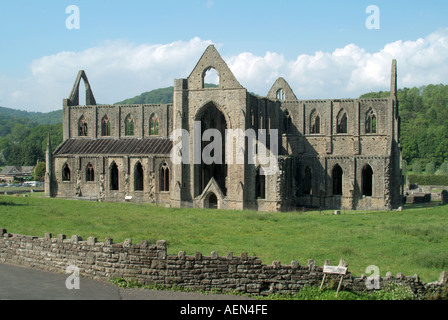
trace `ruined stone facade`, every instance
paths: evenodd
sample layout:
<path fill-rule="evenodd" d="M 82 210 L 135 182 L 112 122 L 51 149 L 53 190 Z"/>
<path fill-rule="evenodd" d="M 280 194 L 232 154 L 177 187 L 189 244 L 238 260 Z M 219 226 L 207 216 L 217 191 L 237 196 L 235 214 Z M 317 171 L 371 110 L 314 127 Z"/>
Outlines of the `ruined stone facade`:
<path fill-rule="evenodd" d="M 398 113 L 396 60 L 392 64 L 390 98 L 378 99 L 355 99 L 299 100 L 283 77 L 277 80 L 266 97 L 255 96 L 241 86 L 212 44 L 206 50 L 188 78 L 174 80 L 173 104 L 155 105 L 97 105 L 85 73 L 80 71 L 70 97 L 64 100 L 63 113 L 64 141 L 53 153 L 47 152 L 46 194 L 50 197 L 81 198 L 103 201 L 130 201 L 153 202 L 178 207 L 213 207 L 227 209 L 251 209 L 263 211 L 282 211 L 305 207 L 339 209 L 390 209 L 400 206 L 402 201 L 401 151 L 399 143 L 399 117 Z M 204 79 L 210 69 L 215 69 L 219 77 L 219 85 L 215 88 L 205 88 Z M 79 86 L 81 79 L 85 84 L 87 105 L 79 105 Z M 219 155 L 222 150 L 221 159 L 215 157 L 212 164 L 196 155 Z M 222 144 L 216 144 L 215 134 L 223 136 Z M 261 153 L 268 156 L 268 163 L 260 158 Z M 229 130 L 240 135 L 227 136 Z M 210 139 L 206 132 L 213 132 Z M 187 135 L 179 136 L 180 130 Z"/>

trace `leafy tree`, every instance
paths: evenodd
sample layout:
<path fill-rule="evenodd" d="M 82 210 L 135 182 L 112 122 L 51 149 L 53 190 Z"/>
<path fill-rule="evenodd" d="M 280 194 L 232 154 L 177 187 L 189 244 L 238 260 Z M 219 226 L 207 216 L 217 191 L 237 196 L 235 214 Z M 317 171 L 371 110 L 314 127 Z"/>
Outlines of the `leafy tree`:
<path fill-rule="evenodd" d="M 436 173 L 436 174 L 441 175 L 448 175 L 448 161 L 445 161 L 439 168 Z"/>
<path fill-rule="evenodd" d="M 413 175 L 414 174 L 420 174 L 422 173 L 422 169 L 420 160 L 415 160 L 412 166 Z"/>
<path fill-rule="evenodd" d="M 430 161 L 432 162 L 428 162 L 425 167 L 425 174 L 429 175 L 433 175 L 435 172 L 435 166 L 434 162 Z"/>
<path fill-rule="evenodd" d="M 406 160 L 403 160 L 402 163 L 402 174 L 405 175 L 408 173 L 408 165 Z"/>
<path fill-rule="evenodd" d="M 36 166 L 34 170 L 33 177 L 34 180 L 37 181 L 43 182 L 45 177 L 46 167 L 46 166 L 45 162 L 39 162 Z"/>
<path fill-rule="evenodd" d="M 50 132 L 53 147 L 59 145 L 62 141 L 62 113 L 57 111 L 46 114 L 38 113 L 33 113 L 0 107 L 0 165 L 34 165 L 39 161 L 44 161 L 48 133 Z M 52 119 L 48 118 L 49 114 Z M 55 122 L 57 124 L 50 124 Z"/>

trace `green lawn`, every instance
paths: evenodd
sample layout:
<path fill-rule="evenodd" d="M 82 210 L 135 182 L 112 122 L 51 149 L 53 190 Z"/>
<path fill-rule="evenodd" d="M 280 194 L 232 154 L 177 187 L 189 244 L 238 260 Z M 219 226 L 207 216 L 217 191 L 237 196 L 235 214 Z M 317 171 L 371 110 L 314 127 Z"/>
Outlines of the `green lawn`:
<path fill-rule="evenodd" d="M 382 277 L 390 270 L 395 276 L 399 271 L 410 277 L 416 273 L 426 282 L 436 281 L 443 270 L 448 270 L 448 206 L 436 206 L 432 208 L 405 209 L 401 212 L 378 212 L 342 211 L 341 215 L 333 215 L 332 211 L 316 212 L 265 213 L 249 211 L 233 211 L 161 208 L 148 204 L 114 203 L 104 203 L 42 198 L 42 194 L 32 194 L 31 197 L 0 196 L 0 226 L 12 233 L 42 236 L 46 233 L 72 235 L 80 235 L 84 240 L 93 235 L 101 242 L 108 236 L 118 243 L 129 237 L 136 243 L 146 239 L 154 244 L 157 240 L 167 240 L 169 254 L 176 254 L 180 251 L 186 251 L 187 255 L 193 255 L 198 252 L 208 255 L 215 250 L 220 256 L 232 251 L 235 256 L 244 252 L 261 258 L 264 264 L 270 264 L 276 259 L 287 265 L 294 259 L 305 265 L 309 259 L 314 259 L 318 265 L 323 265 L 326 259 L 330 259 L 335 266 L 344 257 L 353 275 L 361 276 L 371 264 L 378 266 Z"/>

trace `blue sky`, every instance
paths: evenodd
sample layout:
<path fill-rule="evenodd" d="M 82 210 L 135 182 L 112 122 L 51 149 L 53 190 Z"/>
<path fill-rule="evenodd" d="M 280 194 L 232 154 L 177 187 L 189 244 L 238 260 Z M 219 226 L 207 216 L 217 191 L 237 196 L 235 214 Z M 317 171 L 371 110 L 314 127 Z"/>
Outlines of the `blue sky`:
<path fill-rule="evenodd" d="M 415 85 L 421 85 L 423 81 L 443 81 L 443 73 L 433 79 L 421 77 L 416 67 L 424 63 L 423 56 L 435 51 L 434 64 L 447 62 L 448 54 L 443 54 L 447 32 L 448 2 L 440 0 L 414 1 L 383 1 L 373 0 L 329 1 L 325 0 L 307 1 L 279 0 L 275 1 L 223 0 L 116 1 L 112 0 L 67 1 L 55 0 L 33 1 L 27 0 L 3 0 L 0 5 L 0 29 L 3 46 L 0 62 L 0 106 L 45 112 L 60 108 L 63 99 L 70 92 L 77 70 L 85 69 L 95 92 L 97 86 L 100 103 L 112 103 L 160 87 L 171 85 L 174 78 L 187 76 L 207 44 L 214 43 L 237 76 L 241 74 L 242 82 L 249 90 L 266 95 L 272 77 L 290 75 L 292 88 L 299 91 L 298 97 L 322 98 L 325 93 L 336 95 L 327 98 L 335 98 L 362 93 L 367 87 L 347 90 L 351 85 L 348 78 L 334 79 L 344 65 L 334 58 L 336 50 L 343 49 L 344 59 L 352 59 L 347 70 L 352 72 L 351 83 L 361 64 L 365 67 L 362 72 L 369 73 L 371 62 L 385 63 L 386 59 L 377 59 L 385 51 L 394 53 L 404 61 L 403 85 L 413 85 L 411 79 L 415 79 Z M 181 52 L 193 62 L 189 63 L 166 50 L 167 62 L 156 66 L 142 57 L 146 52 L 149 60 L 157 46 Z M 77 5 L 80 11 L 80 30 L 66 29 L 66 8 L 70 5 Z M 365 23 L 369 15 L 365 11 L 368 5 L 376 5 L 380 11 L 380 30 L 367 30 Z M 130 60 L 143 59 L 137 63 L 143 66 L 141 71 L 134 66 L 121 70 L 115 65 L 123 65 Z M 317 87 L 311 88 L 301 84 L 299 72 Z M 244 65 L 256 67 L 267 72 L 244 72 Z M 158 82 L 144 78 L 143 71 L 157 75 Z M 299 61 L 308 60 L 308 65 L 291 72 Z M 372 91 L 381 88 L 387 90 L 388 82 L 383 88 L 377 83 L 372 83 Z M 330 93 L 326 85 L 335 87 L 338 83 L 341 87 Z M 392 44 L 401 48 L 390 51 L 384 49 Z M 127 84 L 125 88 L 119 80 L 124 73 Z M 309 69 L 313 62 L 320 65 L 315 69 Z M 332 81 L 324 83 L 325 76 L 332 77 Z M 364 60 L 355 59 L 355 55 L 364 55 Z M 390 70 L 390 63 L 380 70 Z M 418 39 L 424 39 L 424 43 L 419 45 Z M 121 88 L 110 88 L 114 83 Z M 322 51 L 324 59 L 316 53 Z M 406 56 L 403 50 L 413 53 Z M 266 81 L 261 81 L 258 77 L 265 77 Z M 421 53 L 422 59 L 415 59 Z"/>

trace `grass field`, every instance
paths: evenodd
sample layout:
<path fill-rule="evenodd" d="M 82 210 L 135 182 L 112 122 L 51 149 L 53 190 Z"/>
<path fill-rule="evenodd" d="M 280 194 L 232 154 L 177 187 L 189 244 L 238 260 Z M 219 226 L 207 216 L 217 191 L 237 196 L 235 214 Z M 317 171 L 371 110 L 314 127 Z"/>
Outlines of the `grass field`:
<path fill-rule="evenodd" d="M 318 265 L 323 265 L 326 259 L 330 259 L 333 265 L 337 265 L 341 257 L 345 259 L 351 272 L 357 277 L 366 272 L 366 268 L 371 265 L 378 266 L 382 277 L 390 270 L 394 275 L 400 272 L 409 276 L 416 274 L 425 282 L 436 281 L 443 270 L 448 270 L 448 206 L 437 206 L 430 208 L 405 209 L 401 212 L 377 212 L 343 211 L 341 215 L 333 215 L 332 211 L 312 212 L 266 213 L 248 211 L 235 211 L 162 208 L 150 204 L 104 203 L 42 198 L 42 194 L 32 194 L 28 197 L 0 196 L 0 226 L 12 233 L 42 236 L 46 233 L 72 235 L 80 235 L 84 240 L 93 235 L 101 242 L 107 237 L 113 238 L 116 244 L 130 237 L 135 244 L 145 239 L 154 244 L 157 240 L 167 240 L 169 254 L 176 254 L 180 251 L 186 251 L 187 255 L 193 255 L 198 252 L 208 255 L 215 250 L 220 256 L 232 251 L 235 256 L 244 252 L 261 258 L 264 264 L 271 264 L 274 259 L 288 265 L 293 259 L 307 265 L 308 259 L 314 259 Z"/>

